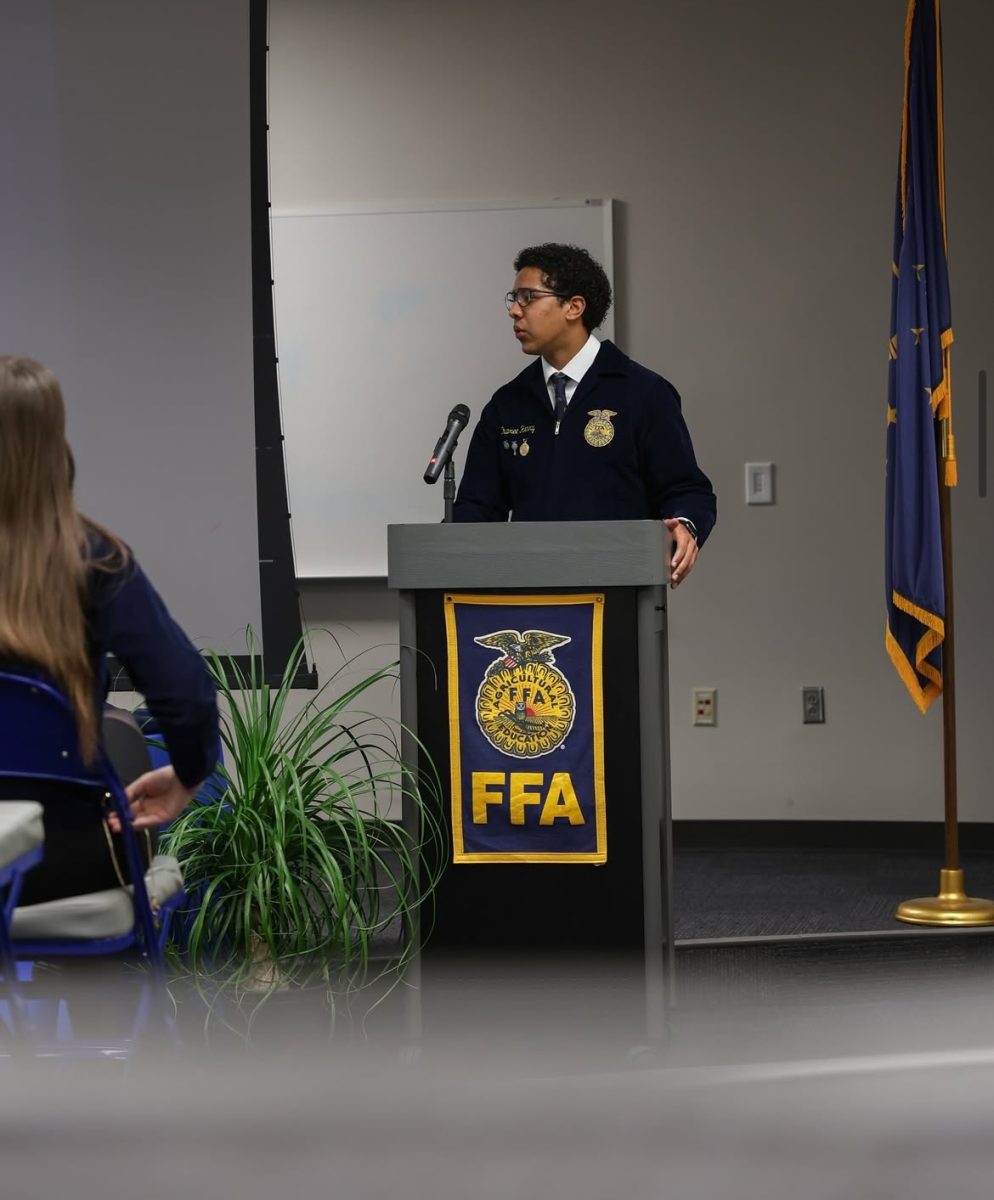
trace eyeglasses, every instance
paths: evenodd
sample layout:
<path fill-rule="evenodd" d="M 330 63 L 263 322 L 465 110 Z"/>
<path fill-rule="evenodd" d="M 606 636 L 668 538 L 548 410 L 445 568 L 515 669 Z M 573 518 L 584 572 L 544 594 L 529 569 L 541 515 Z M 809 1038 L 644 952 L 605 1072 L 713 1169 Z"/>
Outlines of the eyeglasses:
<path fill-rule="evenodd" d="M 566 294 L 542 289 L 526 288 L 519 288 L 506 293 L 505 302 L 508 312 L 516 304 L 522 309 L 526 308 L 537 298 L 543 296 L 555 296 L 563 299 L 567 298 Z"/>

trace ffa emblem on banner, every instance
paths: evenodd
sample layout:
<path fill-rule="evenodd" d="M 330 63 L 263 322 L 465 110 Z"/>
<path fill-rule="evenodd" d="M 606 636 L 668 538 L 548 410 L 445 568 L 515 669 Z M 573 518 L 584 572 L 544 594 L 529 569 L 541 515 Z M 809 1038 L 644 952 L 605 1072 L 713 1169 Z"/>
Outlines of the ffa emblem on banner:
<path fill-rule="evenodd" d="M 567 679 L 555 666 L 551 648 L 570 642 L 570 637 L 532 629 L 522 634 L 510 629 L 473 638 L 477 644 L 498 650 L 502 654 L 488 669 L 477 694 L 476 715 L 478 726 L 492 746 L 513 756 L 525 759 L 547 754 L 561 745 L 572 727 L 575 708 L 574 696 Z"/>
<path fill-rule="evenodd" d="M 615 429 L 610 418 L 617 414 L 614 410 L 596 409 L 588 412 L 591 419 L 584 428 L 584 438 L 592 447 L 606 447 L 613 439 L 615 435 Z"/>
<path fill-rule="evenodd" d="M 603 757 L 602 652 L 603 594 L 571 596 L 446 596 L 453 838 L 455 862 L 606 862 L 606 842 Z"/>

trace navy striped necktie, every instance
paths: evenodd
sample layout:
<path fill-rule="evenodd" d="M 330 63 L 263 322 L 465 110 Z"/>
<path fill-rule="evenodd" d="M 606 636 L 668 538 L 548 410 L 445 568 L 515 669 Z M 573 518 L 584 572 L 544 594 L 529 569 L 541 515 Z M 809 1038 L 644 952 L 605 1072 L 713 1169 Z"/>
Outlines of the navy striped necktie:
<path fill-rule="evenodd" d="M 558 427 L 564 416 L 567 408 L 566 391 L 567 376 L 558 371 L 550 376 L 553 385 L 555 398 L 554 409 L 554 415 Z"/>

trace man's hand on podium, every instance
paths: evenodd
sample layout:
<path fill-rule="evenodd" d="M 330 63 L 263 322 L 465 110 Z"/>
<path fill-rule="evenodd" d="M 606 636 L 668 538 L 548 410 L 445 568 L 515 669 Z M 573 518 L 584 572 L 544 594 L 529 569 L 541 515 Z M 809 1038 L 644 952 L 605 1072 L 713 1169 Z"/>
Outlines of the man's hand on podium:
<path fill-rule="evenodd" d="M 693 567 L 698 554 L 697 540 L 687 527 L 679 519 L 673 518 L 663 522 L 670 531 L 673 538 L 673 553 L 671 561 L 671 588 L 676 588 L 689 574 Z"/>

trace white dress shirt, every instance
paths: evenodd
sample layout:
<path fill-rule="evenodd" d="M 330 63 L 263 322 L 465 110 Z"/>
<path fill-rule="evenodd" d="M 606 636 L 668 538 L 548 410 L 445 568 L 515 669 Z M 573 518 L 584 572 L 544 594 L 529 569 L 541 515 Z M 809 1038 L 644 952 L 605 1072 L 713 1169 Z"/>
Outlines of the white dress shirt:
<path fill-rule="evenodd" d="M 555 394 L 551 378 L 554 374 L 561 373 L 566 376 L 565 394 L 567 406 L 583 377 L 592 365 L 600 347 L 600 341 L 591 333 L 586 342 L 571 360 L 560 369 L 555 367 L 542 358 L 541 362 L 551 406 L 555 409 Z"/>

